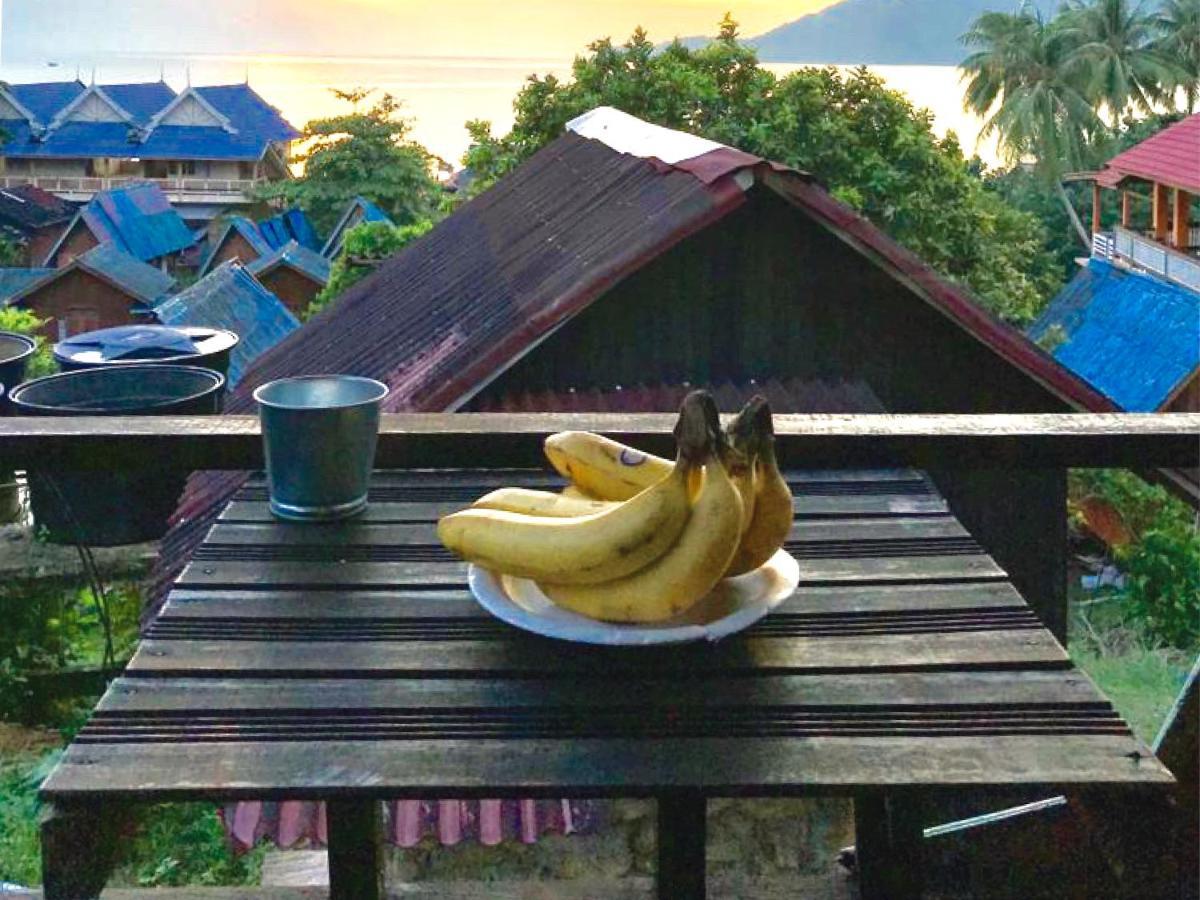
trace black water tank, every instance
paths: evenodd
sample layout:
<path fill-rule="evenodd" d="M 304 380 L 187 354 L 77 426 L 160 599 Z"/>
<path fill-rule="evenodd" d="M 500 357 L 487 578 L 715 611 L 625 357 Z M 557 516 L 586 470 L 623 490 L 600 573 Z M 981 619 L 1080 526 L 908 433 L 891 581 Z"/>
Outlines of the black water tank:
<path fill-rule="evenodd" d="M 34 339 L 24 335 L 8 332 L 0 332 L 0 383 L 8 386 L 10 390 L 24 380 L 27 364 L 37 348 Z"/>
<path fill-rule="evenodd" d="M 172 364 L 205 367 L 227 376 L 231 349 L 240 341 L 238 335 L 232 331 L 192 326 L 175 327 L 160 325 L 131 325 L 92 331 L 69 338 L 54 345 L 53 354 L 63 372 L 90 368 L 146 364 Z"/>
<path fill-rule="evenodd" d="M 29 471 L 30 499 L 35 524 L 50 542 L 111 546 L 152 540 L 162 536 L 184 486 L 187 473 L 167 468 L 165 460 L 148 459 L 143 470 Z M 223 375 L 206 368 L 171 365 L 132 364 L 106 368 L 93 368 L 45 377 L 21 384 L 9 394 L 14 414 L 33 416 L 195 415 L 220 413 L 225 384 Z"/>

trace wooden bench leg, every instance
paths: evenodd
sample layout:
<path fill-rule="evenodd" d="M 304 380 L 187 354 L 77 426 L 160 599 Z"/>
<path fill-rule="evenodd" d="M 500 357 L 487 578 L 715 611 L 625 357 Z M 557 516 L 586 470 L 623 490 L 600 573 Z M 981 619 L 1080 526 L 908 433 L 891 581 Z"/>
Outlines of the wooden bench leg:
<path fill-rule="evenodd" d="M 855 798 L 856 861 L 861 900 L 920 900 L 924 886 L 922 804 L 916 796 L 872 793 Z"/>
<path fill-rule="evenodd" d="M 658 799 L 657 828 L 658 856 L 657 893 L 659 900 L 703 900 L 706 892 L 706 800 L 703 795 L 687 793 L 665 796 Z"/>
<path fill-rule="evenodd" d="M 328 836 L 328 862 L 330 886 L 330 900 L 382 900 L 385 896 L 383 878 L 382 827 L 382 806 L 378 800 L 330 800 L 327 804 Z"/>
<path fill-rule="evenodd" d="M 47 803 L 43 808 L 40 821 L 43 891 L 44 900 L 92 900 L 100 895 L 106 883 L 116 858 L 120 830 L 129 810 L 117 804 L 75 804 Z"/>

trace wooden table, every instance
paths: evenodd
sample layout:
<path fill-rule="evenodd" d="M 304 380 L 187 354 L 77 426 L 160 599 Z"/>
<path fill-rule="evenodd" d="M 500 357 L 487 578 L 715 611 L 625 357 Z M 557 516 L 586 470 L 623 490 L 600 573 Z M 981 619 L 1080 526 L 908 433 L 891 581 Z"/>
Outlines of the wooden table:
<path fill-rule="evenodd" d="M 850 795 L 855 799 L 862 896 L 898 899 L 921 893 L 921 800 L 932 792 L 1014 786 L 1072 791 L 1165 789 L 1172 779 L 1066 656 L 991 559 L 960 526 L 926 478 L 914 471 L 792 472 L 797 517 L 789 548 L 801 560 L 802 587 L 781 609 L 742 635 L 716 645 L 630 650 L 587 647 L 535 638 L 489 617 L 469 598 L 464 567 L 436 544 L 434 519 L 500 484 L 551 485 L 552 476 L 532 471 L 379 472 L 365 516 L 342 525 L 284 524 L 271 519 L 262 482 L 248 484 L 212 530 L 121 679 L 114 683 L 44 786 L 44 879 L 49 900 L 93 896 L 102 885 L 124 803 L 168 800 L 295 799 L 327 800 L 332 896 L 368 900 L 380 895 L 380 800 L 402 798 L 590 797 L 651 796 L 659 800 L 659 883 L 661 897 L 696 898 L 704 895 L 705 799 L 714 796 Z"/>

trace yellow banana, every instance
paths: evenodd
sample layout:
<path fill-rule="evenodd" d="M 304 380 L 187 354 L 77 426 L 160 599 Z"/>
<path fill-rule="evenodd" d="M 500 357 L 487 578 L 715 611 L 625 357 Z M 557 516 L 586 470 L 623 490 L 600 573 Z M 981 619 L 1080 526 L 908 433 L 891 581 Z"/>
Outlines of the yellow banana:
<path fill-rule="evenodd" d="M 785 542 L 793 524 L 793 498 L 789 487 L 779 470 L 774 451 L 774 439 L 769 406 L 763 398 L 755 397 L 730 428 L 734 446 L 749 446 L 758 452 L 754 466 L 755 499 L 752 517 L 725 575 L 734 576 L 751 571 L 766 563 Z"/>
<path fill-rule="evenodd" d="M 449 549 L 473 563 L 511 575 L 557 584 L 584 585 L 610 581 L 636 572 L 661 556 L 680 536 L 692 512 L 688 487 L 691 471 L 702 464 L 712 443 L 707 407 L 696 401 L 685 401 L 677 428 L 679 435 L 679 456 L 666 476 L 632 498 L 596 514 L 567 518 L 545 517 L 492 509 L 468 509 L 442 518 L 438 524 L 438 536 Z"/>
<path fill-rule="evenodd" d="M 741 530 L 742 508 L 738 493 L 715 452 L 705 464 L 703 481 L 692 505 L 691 515 L 674 545 L 656 561 L 630 576 L 601 584 L 575 585 L 549 582 L 541 584 L 543 590 L 557 605 L 596 619 L 623 622 L 652 622 L 666 620 L 685 611 L 711 591 L 722 577 L 737 546 Z M 715 422 L 716 408 L 711 405 L 711 414 Z M 702 395 L 710 405 L 712 399 Z M 718 423 L 712 433 L 719 430 Z"/>
<path fill-rule="evenodd" d="M 572 483 L 563 488 L 560 493 L 563 497 L 576 499 L 593 501 L 599 499 L 584 491 L 576 485 Z"/>
<path fill-rule="evenodd" d="M 636 450 L 616 441 L 588 432 L 560 432 L 546 439 L 544 449 L 546 456 L 557 471 L 586 493 L 603 500 L 626 500 L 659 481 L 671 470 L 673 463 L 669 460 Z"/>
<path fill-rule="evenodd" d="M 562 517 L 566 518 L 596 514 L 611 509 L 615 504 L 610 501 L 583 499 L 563 493 L 519 488 L 500 488 L 474 501 L 471 508 L 501 510 L 535 516 Z"/>
<path fill-rule="evenodd" d="M 734 447 L 727 440 L 722 443 L 721 458 L 728 474 L 735 487 L 742 502 L 742 535 L 744 536 L 750 527 L 756 503 L 756 455 L 752 452 Z"/>

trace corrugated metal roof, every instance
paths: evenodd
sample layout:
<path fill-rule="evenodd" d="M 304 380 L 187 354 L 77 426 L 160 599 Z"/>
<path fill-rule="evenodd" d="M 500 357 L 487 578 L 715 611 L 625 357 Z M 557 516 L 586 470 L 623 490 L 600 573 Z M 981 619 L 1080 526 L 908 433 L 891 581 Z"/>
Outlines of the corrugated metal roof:
<path fill-rule="evenodd" d="M 280 266 L 288 267 L 323 285 L 327 283 L 330 275 L 331 265 L 329 261 L 318 253 L 292 240 L 268 255 L 262 256 L 247 265 L 247 269 L 257 276 L 262 276 Z"/>
<path fill-rule="evenodd" d="M 321 241 L 307 216 L 301 209 L 290 209 L 277 215 L 259 222 L 258 229 L 271 250 L 278 249 L 293 240 L 302 246 L 314 251 L 320 251 Z"/>
<path fill-rule="evenodd" d="M 143 261 L 154 259 L 185 249 L 194 243 L 194 237 L 161 189 L 154 183 L 138 183 L 98 193 L 80 212 L 80 216 L 91 232 L 102 242 L 112 242 L 121 250 Z"/>
<path fill-rule="evenodd" d="M 356 196 L 347 206 L 321 251 L 322 255 L 332 259 L 341 253 L 346 231 L 362 223 L 382 222 L 393 225 L 392 219 L 376 204 L 361 196 Z"/>
<path fill-rule="evenodd" d="M 299 322 L 284 305 L 240 264 L 231 260 L 219 266 L 202 279 L 179 293 L 160 301 L 154 308 L 154 313 L 163 324 L 178 326 L 188 325 L 230 330 L 239 335 L 240 340 L 230 355 L 229 386 L 235 387 L 248 366 L 260 355 L 299 327 Z"/>
<path fill-rule="evenodd" d="M 1124 271 L 1105 261 L 1093 259 L 1081 269 L 1029 331 L 1032 338 L 1039 341 L 1057 333 L 1066 340 L 1053 349 L 1053 356 L 1114 401 L 1121 409 L 1132 412 L 1157 411 L 1179 386 L 1200 366 L 1200 294 L 1148 274 Z"/>
<path fill-rule="evenodd" d="M 0 268 L 0 307 L 6 305 L 11 298 L 52 274 L 56 270 L 47 268 Z"/>
<path fill-rule="evenodd" d="M 31 184 L 23 184 L 12 187 L 0 189 L 0 225 L 5 225 L 26 232 L 68 220 L 73 217 L 77 209 L 75 205 Z"/>
<path fill-rule="evenodd" d="M 149 306 L 168 292 L 175 285 L 175 279 L 160 269 L 147 264 L 124 252 L 114 244 L 107 242 L 94 247 L 77 257 L 65 267 L 44 270 L 47 274 L 43 279 L 32 282 L 12 295 L 10 302 L 17 303 L 44 287 L 55 282 L 76 268 L 84 269 L 112 284 L 140 303 Z"/>
<path fill-rule="evenodd" d="M 1144 141 L 1112 158 L 1098 176 L 1098 182 L 1107 187 L 1117 187 L 1126 177 L 1161 183 L 1200 195 L 1200 113 L 1196 113 L 1166 128 Z"/>
<path fill-rule="evenodd" d="M 131 115 L 135 127 L 123 122 L 67 122 L 43 134 L 35 134 L 29 122 L 18 120 L 0 122 L 10 139 L 0 147 L 0 155 L 16 157 L 69 158 L 105 156 L 121 158 L 259 160 L 271 143 L 294 140 L 300 134 L 247 84 L 199 87 L 193 90 L 229 121 L 233 131 L 210 125 L 160 125 L 149 129 L 155 116 L 177 97 L 173 90 L 162 82 L 100 86 L 104 93 Z M 11 85 L 12 95 L 44 126 L 88 88 L 78 82 Z"/>
<path fill-rule="evenodd" d="M 804 380 L 795 378 L 779 379 L 735 384 L 728 382 L 715 385 L 674 384 L 614 386 L 604 389 L 526 391 L 494 396 L 482 396 L 472 406 L 473 412 L 613 412 L 643 413 L 676 411 L 689 391 L 702 387 L 711 392 L 722 412 L 736 412 L 755 394 L 766 396 L 775 413 L 880 413 L 886 410 L 867 383 L 855 380 Z"/>

